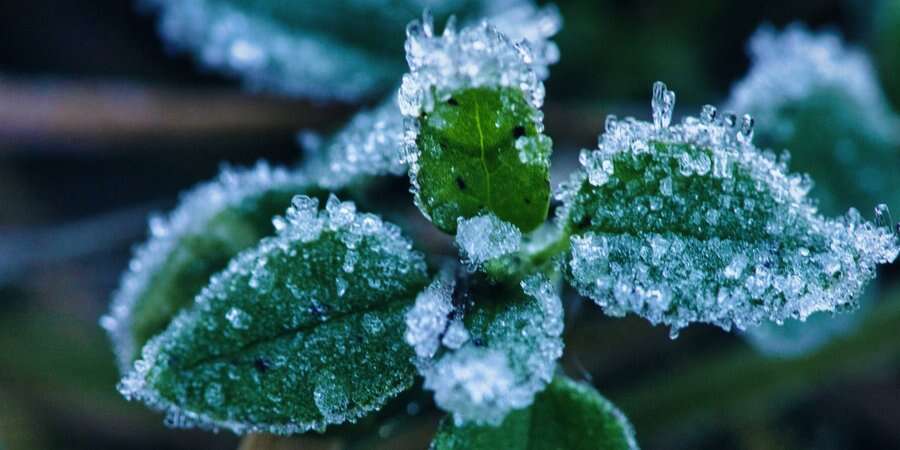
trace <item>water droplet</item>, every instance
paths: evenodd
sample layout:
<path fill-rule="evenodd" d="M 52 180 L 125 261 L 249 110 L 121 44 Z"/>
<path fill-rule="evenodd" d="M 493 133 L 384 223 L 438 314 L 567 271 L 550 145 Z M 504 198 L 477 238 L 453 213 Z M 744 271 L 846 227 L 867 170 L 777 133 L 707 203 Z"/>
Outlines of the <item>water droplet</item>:
<path fill-rule="evenodd" d="M 249 328 L 252 319 L 251 316 L 242 310 L 236 307 L 231 307 L 226 314 L 226 318 L 233 328 L 242 330 Z"/>

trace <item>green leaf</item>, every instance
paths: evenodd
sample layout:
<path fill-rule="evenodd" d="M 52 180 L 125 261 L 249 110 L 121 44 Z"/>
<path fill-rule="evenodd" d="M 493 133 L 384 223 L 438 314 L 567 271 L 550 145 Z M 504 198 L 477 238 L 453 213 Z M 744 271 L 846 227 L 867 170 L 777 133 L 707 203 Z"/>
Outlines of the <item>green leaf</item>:
<path fill-rule="evenodd" d="M 291 434 L 358 419 L 411 385 L 415 371 L 410 362 L 411 351 L 402 338 L 404 314 L 428 279 L 422 255 L 413 250 L 398 228 L 370 214 L 356 214 L 354 205 L 330 198 L 325 211 L 318 213 L 317 200 L 297 195 L 286 216 L 275 221 L 279 233 L 233 259 L 226 270 L 214 276 L 189 309 L 180 314 L 163 333 L 152 339 L 143 349 L 142 356 L 118 386 L 127 398 L 136 398 L 169 414 L 168 422 L 177 426 L 225 427 L 238 433 L 255 432 Z"/>
<path fill-rule="evenodd" d="M 734 326 L 742 329 L 765 320 L 803 319 L 816 311 L 842 311 L 854 308 L 865 285 L 875 276 L 876 265 L 894 261 L 900 248 L 893 232 L 864 221 L 855 211 L 840 219 L 824 219 L 806 195 L 811 183 L 801 175 L 788 175 L 784 163 L 756 149 L 750 141 L 752 121 L 748 116 L 736 127 L 732 116 L 717 120 L 712 106 L 705 107 L 701 119 L 688 117 L 680 125 L 668 126 L 675 95 L 659 82 L 654 92 L 654 123 L 609 120 L 598 150 L 582 152 L 583 173 L 576 175 L 560 196 L 567 203 L 560 214 L 573 237 L 567 277 L 571 284 L 613 316 L 635 313 L 655 323 L 671 325 L 673 334 L 692 322 L 710 323 L 728 329 Z"/>
<path fill-rule="evenodd" d="M 136 250 L 113 298 L 109 314 L 100 321 L 113 340 L 120 367 L 124 372 L 139 355 L 140 349 L 150 338 L 163 331 L 178 312 L 192 302 L 195 296 L 208 282 L 211 275 L 225 268 L 229 260 L 241 251 L 254 245 L 262 238 L 274 233 L 271 218 L 284 211 L 294 194 L 314 192 L 305 176 L 259 162 L 255 168 L 239 170 L 224 169 L 217 179 L 200 185 L 184 195 L 178 207 L 166 217 L 151 219 L 150 239 Z"/>
<path fill-rule="evenodd" d="M 546 218 L 549 205 L 549 159 L 552 148 L 551 140 L 539 132 L 536 126 L 538 111 L 526 102 L 520 90 L 512 88 L 470 88 L 453 92 L 444 102 L 434 105 L 434 110 L 419 117 L 419 134 L 416 141 L 419 151 L 416 177 L 418 204 L 437 227 L 449 233 L 455 233 L 458 219 L 472 217 L 484 212 L 489 212 L 527 232 L 539 226 Z"/>
<path fill-rule="evenodd" d="M 520 450 L 634 450 L 638 448 L 632 426 L 622 412 L 590 386 L 558 375 L 546 389 L 537 395 L 533 404 L 527 408 L 513 412 L 498 427 L 470 425 L 457 426 L 447 419 L 443 421 L 431 446 L 431 450 L 490 450 L 497 449 Z"/>
<path fill-rule="evenodd" d="M 900 54 L 897 50 L 900 46 L 900 0 L 886 0 L 880 2 L 877 12 L 872 15 L 875 19 L 875 43 L 878 67 L 883 82 L 895 108 L 900 108 L 900 81 L 896 74 L 900 72 Z"/>
<path fill-rule="evenodd" d="M 900 136 L 897 132 L 897 119 L 889 108 L 873 67 L 866 54 L 843 43 L 840 36 L 833 32 L 814 33 L 796 23 L 780 32 L 766 26 L 756 32 L 748 45 L 753 64 L 745 79 L 736 84 L 729 101 L 728 109 L 753 115 L 756 123 L 754 134 L 757 145 L 778 150 L 789 149 L 792 169 L 808 173 L 817 181 L 810 194 L 819 200 L 819 209 L 827 214 L 841 214 L 851 207 L 866 211 L 881 203 L 900 206 L 900 183 L 895 182 L 896 173 L 900 170 Z"/>
<path fill-rule="evenodd" d="M 512 410 L 526 407 L 552 378 L 556 360 L 560 357 L 563 347 L 561 336 L 563 327 L 562 306 L 555 285 L 542 275 L 530 276 L 518 286 L 494 285 L 476 282 L 467 290 L 455 290 L 454 282 L 445 273 L 417 297 L 415 305 L 406 315 L 406 340 L 417 352 L 416 366 L 425 379 L 424 388 L 434 391 L 436 405 L 452 414 L 456 423 L 498 424 Z M 454 298 L 462 299 L 454 306 Z"/>

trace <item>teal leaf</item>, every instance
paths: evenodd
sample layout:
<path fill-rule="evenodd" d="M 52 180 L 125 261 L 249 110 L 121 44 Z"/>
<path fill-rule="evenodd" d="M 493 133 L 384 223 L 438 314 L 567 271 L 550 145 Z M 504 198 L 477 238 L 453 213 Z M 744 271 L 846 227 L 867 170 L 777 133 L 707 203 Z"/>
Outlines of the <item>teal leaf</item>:
<path fill-rule="evenodd" d="M 895 108 L 900 108 L 900 79 L 896 76 L 900 71 L 900 54 L 897 50 L 900 46 L 900 0 L 885 0 L 878 3 L 877 11 L 872 15 L 875 19 L 875 43 L 879 73 Z"/>
<path fill-rule="evenodd" d="M 751 114 L 755 120 L 754 139 L 756 145 L 777 150 L 789 149 L 791 168 L 809 173 L 816 181 L 810 195 L 818 200 L 819 209 L 826 214 L 841 214 L 851 207 L 866 211 L 881 203 L 900 206 L 900 184 L 896 183 L 896 174 L 900 169 L 900 136 L 897 118 L 890 109 L 868 56 L 861 50 L 845 44 L 836 32 L 813 33 L 800 24 L 794 24 L 779 32 L 770 27 L 763 27 L 754 34 L 748 46 L 753 63 L 747 76 L 734 87 L 727 107 L 731 110 Z"/>
<path fill-rule="evenodd" d="M 271 221 L 272 217 L 283 212 L 295 194 L 315 192 L 306 176 L 261 162 L 251 169 L 237 170 L 225 168 L 215 180 L 199 185 L 183 196 L 178 207 L 165 217 L 155 217 L 150 220 L 150 239 L 137 248 L 113 298 L 110 311 L 100 322 L 110 335 L 121 370 L 126 371 L 138 356 L 141 348 L 151 337 L 163 331 L 178 312 L 191 304 L 195 296 L 208 282 L 210 276 L 226 267 L 229 260 L 241 251 L 255 245 L 262 237 L 275 233 Z"/>
<path fill-rule="evenodd" d="M 395 225 L 382 221 L 377 215 L 356 213 L 354 204 L 331 197 L 324 211 L 318 212 L 318 200 L 298 195 L 284 217 L 274 220 L 278 233 L 237 256 L 198 295 L 192 307 L 179 314 L 165 331 L 148 342 L 132 370 L 123 379 L 118 388 L 128 399 L 138 399 L 168 414 L 167 422 L 176 426 L 224 427 L 237 433 L 260 432 L 287 434 L 323 429 L 329 424 L 352 422 L 412 385 L 415 369 L 410 363 L 412 352 L 402 339 L 404 314 L 427 281 L 425 261 Z"/>
<path fill-rule="evenodd" d="M 555 61 L 555 55 L 546 53 L 550 46 L 546 39 L 557 30 L 552 26 L 528 40 L 517 43 L 487 22 L 457 30 L 452 22 L 447 25 L 442 35 L 435 36 L 430 18 L 426 16 L 421 22 L 413 22 L 407 29 L 406 49 L 410 72 L 404 76 L 399 95 L 399 105 L 403 114 L 409 117 L 406 141 L 406 158 L 410 164 L 410 177 L 417 206 L 439 229 L 455 234 L 458 219 L 490 213 L 528 233 L 545 221 L 549 204 L 549 159 L 552 148 L 552 141 L 543 134 L 541 106 L 545 94 L 541 78 L 546 77 L 547 65 Z"/>
<path fill-rule="evenodd" d="M 533 404 L 524 409 L 510 413 L 499 426 L 456 425 L 450 420 L 443 421 L 431 445 L 431 450 L 491 450 L 495 449 L 516 450 L 638 450 L 633 428 L 624 414 L 589 385 L 575 381 L 560 375 L 542 392 L 537 395 Z"/>
<path fill-rule="evenodd" d="M 563 347 L 561 336 L 563 326 L 562 305 L 555 287 L 545 276 L 535 275 L 524 280 L 520 286 L 476 285 L 464 293 L 447 274 L 443 274 L 418 296 L 414 306 L 406 315 L 406 341 L 415 349 L 417 370 L 425 377 L 424 387 L 434 392 L 436 405 L 453 414 L 455 423 L 499 424 L 510 411 L 527 407 L 552 378 L 556 360 L 560 357 Z M 454 298 L 471 299 L 464 304 L 454 305 Z"/>
<path fill-rule="evenodd" d="M 738 123 L 732 115 L 718 118 L 714 107 L 705 106 L 700 119 L 687 117 L 678 125 L 669 126 L 675 95 L 659 82 L 654 89 L 654 123 L 609 118 L 597 150 L 582 152 L 581 159 L 584 169 L 563 188 L 560 196 L 566 204 L 559 214 L 572 237 L 567 279 L 581 294 L 592 299 L 609 314 L 619 316 L 632 312 L 656 323 L 670 325 L 674 337 L 679 329 L 693 322 L 711 323 L 729 330 L 733 325 L 741 329 L 769 320 L 803 319 L 816 311 L 841 311 L 853 309 L 865 285 L 875 276 L 875 266 L 895 260 L 899 250 L 897 238 L 888 227 L 877 227 L 863 220 L 855 210 L 838 219 L 824 219 L 806 195 L 811 185 L 807 177 L 789 174 L 784 163 L 752 146 L 752 120 L 748 115 Z"/>
<path fill-rule="evenodd" d="M 403 71 L 403 61 L 398 52 L 402 47 L 404 26 L 426 7 L 442 19 L 456 12 L 465 12 L 467 20 L 499 13 L 499 6 L 492 0 L 397 0 L 388 7 L 381 1 L 314 0 L 291 2 L 276 0 L 147 0 L 147 5 L 159 14 L 159 28 L 164 39 L 176 49 L 189 51 L 206 66 L 240 78 L 251 88 L 260 89 L 323 100 L 333 99 L 351 101 L 385 92 L 398 81 Z M 514 0 L 503 4 L 513 10 L 535 11 L 530 0 Z M 513 25 L 525 27 L 533 24 L 521 20 Z"/>

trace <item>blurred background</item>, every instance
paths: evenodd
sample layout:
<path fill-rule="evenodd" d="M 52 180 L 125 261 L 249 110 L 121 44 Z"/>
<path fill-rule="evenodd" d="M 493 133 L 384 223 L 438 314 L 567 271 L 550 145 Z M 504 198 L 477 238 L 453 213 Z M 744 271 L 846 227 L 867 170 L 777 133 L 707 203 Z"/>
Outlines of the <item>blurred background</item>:
<path fill-rule="evenodd" d="M 236 449 L 240 440 L 231 434 L 168 429 L 159 415 L 123 399 L 115 389 L 118 375 L 107 338 L 97 324 L 129 259 L 131 247 L 145 238 L 147 214 L 174 208 L 180 191 L 215 175 L 222 161 L 242 165 L 260 159 L 293 164 L 300 154 L 295 135 L 299 129 L 334 130 L 361 104 L 323 103 L 245 91 L 239 82 L 200 67 L 189 54 L 171 52 L 158 35 L 155 17 L 122 0 L 0 2 L 0 449 Z M 740 336 L 705 326 L 691 326 L 677 339 L 637 318 L 609 320 L 588 302 L 571 302 L 564 367 L 571 376 L 591 382 L 631 418 L 643 449 L 900 449 L 900 303 L 896 268 L 888 268 L 882 276 L 881 300 L 856 331 L 800 358 L 772 358 L 758 354 Z M 546 126 L 556 143 L 555 168 L 572 169 L 578 148 L 593 147 L 607 113 L 648 118 L 651 82 L 662 79 L 679 94 L 675 114 L 696 114 L 702 103 L 720 103 L 749 67 L 744 43 L 759 25 L 767 22 L 780 27 L 794 21 L 837 29 L 850 41 L 864 47 L 870 44 L 877 2 L 855 0 L 724 2 L 713 0 L 666 1 L 558 0 L 566 24 L 556 40 L 563 55 L 547 83 Z M 439 416 L 424 409 L 408 433 L 383 429 L 371 446 L 383 448 L 424 448 Z M 308 441 L 305 448 L 336 448 L 324 437 Z M 408 200 L 401 178 L 397 195 Z"/>

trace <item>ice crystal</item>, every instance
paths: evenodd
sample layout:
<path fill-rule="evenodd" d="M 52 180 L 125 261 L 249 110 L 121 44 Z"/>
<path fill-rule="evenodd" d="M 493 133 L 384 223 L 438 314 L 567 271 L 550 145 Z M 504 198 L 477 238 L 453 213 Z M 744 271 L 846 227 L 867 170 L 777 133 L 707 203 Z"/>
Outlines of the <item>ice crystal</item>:
<path fill-rule="evenodd" d="M 428 13 L 420 20 L 413 21 L 406 29 L 406 57 L 410 72 L 404 75 L 399 94 L 399 106 L 405 116 L 416 117 L 431 110 L 436 102 L 447 100 L 452 92 L 464 88 L 491 87 L 514 87 L 521 90 L 534 108 L 540 108 L 544 98 L 544 87 L 542 81 L 547 75 L 547 66 L 555 62 L 559 55 L 547 40 L 559 30 L 560 22 L 554 8 L 541 11 L 536 22 L 537 26 L 524 28 L 529 32 L 518 32 L 510 24 L 514 14 L 500 16 L 500 22 L 512 36 L 505 34 L 488 20 L 457 30 L 454 19 L 447 22 L 442 34 L 435 36 L 433 18 Z M 537 56 L 531 47 L 542 49 Z M 526 11 L 517 21 L 529 16 Z"/>
<path fill-rule="evenodd" d="M 407 171 L 402 159 L 404 125 L 402 116 L 396 102 L 396 95 L 393 95 L 375 109 L 359 113 L 340 131 L 326 141 L 313 132 L 304 131 L 300 135 L 300 142 L 306 153 L 307 162 L 306 171 L 319 185 L 329 189 L 339 189 L 359 181 L 363 176 L 400 175 Z"/>
<path fill-rule="evenodd" d="M 225 427 L 237 433 L 258 432 L 285 434 L 324 429 L 326 425 L 356 420 L 411 385 L 415 368 L 408 362 L 414 354 L 402 339 L 404 313 L 426 281 L 426 262 L 395 225 L 384 222 L 376 215 L 356 212 L 355 205 L 332 198 L 320 212 L 315 198 L 297 196 L 279 224 L 278 233 L 232 259 L 226 270 L 214 276 L 189 308 L 176 317 L 166 331 L 151 340 L 118 387 L 128 399 L 138 399 L 168 414 L 167 422 L 175 426 Z M 332 282 L 343 274 L 344 257 L 355 253 L 354 276 L 345 279 L 343 288 Z M 264 272 L 269 281 L 255 282 Z"/>
<path fill-rule="evenodd" d="M 423 294 L 418 300 L 430 303 L 428 307 L 417 305 L 407 316 L 407 341 L 419 350 L 422 342 L 428 342 L 427 351 L 421 352 L 416 360 L 417 367 L 425 379 L 425 388 L 434 391 L 436 405 L 453 414 L 455 423 L 499 424 L 511 410 L 523 408 L 531 404 L 536 393 L 540 392 L 552 379 L 556 361 L 562 353 L 562 305 L 555 287 L 544 276 L 534 275 L 521 282 L 520 298 L 495 299 L 483 305 L 476 300 L 472 310 L 466 311 L 464 321 L 448 320 L 446 310 L 452 294 L 444 290 L 439 295 Z M 443 334 L 443 346 L 434 351 L 434 344 Z M 463 311 L 452 311 L 450 315 L 463 314 Z M 427 340 L 416 337 L 428 334 Z M 421 357 L 430 354 L 434 357 Z"/>
<path fill-rule="evenodd" d="M 897 131 L 897 120 L 888 106 L 869 58 L 860 50 L 844 44 L 840 36 L 833 32 L 812 33 L 801 24 L 794 24 L 779 32 L 770 27 L 763 27 L 754 34 L 748 46 L 753 63 L 747 77 L 735 85 L 728 103 L 728 109 L 750 113 L 757 120 L 756 139 L 760 145 L 778 150 L 789 149 L 793 169 L 809 172 L 818 182 L 811 194 L 820 201 L 820 208 L 829 215 L 843 212 L 850 206 L 867 210 L 880 201 L 900 201 L 900 189 L 894 181 L 895 174 L 900 168 L 900 135 Z"/>
<path fill-rule="evenodd" d="M 460 250 L 465 263 L 471 270 L 475 270 L 488 261 L 519 251 L 523 234 L 513 225 L 503 221 L 491 213 L 469 219 L 459 218 L 456 237 L 456 244 Z"/>
<path fill-rule="evenodd" d="M 137 355 L 144 340 L 162 329 L 178 310 L 169 311 L 165 317 L 152 317 L 152 321 L 135 316 L 136 310 L 154 301 L 148 295 L 163 268 L 184 256 L 179 254 L 188 244 L 186 240 L 212 233 L 211 227 L 218 226 L 218 234 L 223 236 L 228 242 L 212 245 L 233 249 L 235 255 L 240 249 L 253 245 L 260 236 L 254 233 L 247 237 L 249 223 L 240 222 L 232 225 L 238 228 L 239 237 L 222 226 L 219 218 L 230 210 L 248 208 L 251 203 L 266 202 L 264 196 L 280 192 L 286 198 L 309 189 L 310 181 L 303 175 L 261 162 L 251 169 L 234 170 L 226 166 L 214 181 L 204 183 L 184 194 L 178 207 L 167 216 L 155 216 L 150 219 L 149 240 L 137 248 L 113 296 L 109 313 L 101 319 L 101 324 L 110 335 L 121 369 L 126 370 Z M 149 305 L 154 309 L 166 310 L 183 306 L 174 304 L 173 295 L 184 294 L 188 303 L 196 292 L 165 292 L 167 305 Z M 285 205 L 275 201 L 277 210 L 283 210 Z M 143 321 L 140 330 L 135 329 L 135 321 Z M 224 267 L 226 259 L 220 267 L 211 268 L 212 273 Z M 259 211 L 264 214 L 263 221 L 268 222 L 270 217 Z M 257 214 L 254 206 L 247 212 Z"/>
<path fill-rule="evenodd" d="M 752 145 L 752 118 L 721 114 L 706 106 L 701 119 L 686 116 L 680 125 L 665 126 L 670 109 L 654 97 L 654 124 L 631 119 L 608 120 L 597 150 L 582 152 L 583 171 L 564 185 L 559 197 L 567 201 L 561 217 L 572 234 L 568 269 L 569 279 L 579 292 L 597 302 L 609 315 L 639 314 L 654 323 L 670 324 L 673 333 L 693 322 L 713 323 L 729 330 L 733 325 L 741 329 L 768 320 L 803 319 L 815 312 L 852 309 L 864 286 L 875 276 L 876 265 L 893 261 L 900 250 L 896 236 L 889 229 L 864 221 L 855 209 L 839 219 L 827 219 L 818 214 L 807 194 L 811 184 L 807 176 L 788 174 L 785 163 Z"/>
<path fill-rule="evenodd" d="M 430 358 L 434 356 L 441 343 L 441 336 L 447 328 L 448 318 L 453 309 L 452 300 L 452 295 L 455 283 L 449 274 L 445 273 L 433 281 L 424 291 L 418 294 L 415 304 L 406 315 L 406 326 L 405 339 L 407 343 L 413 347 L 417 356 L 421 358 Z"/>

